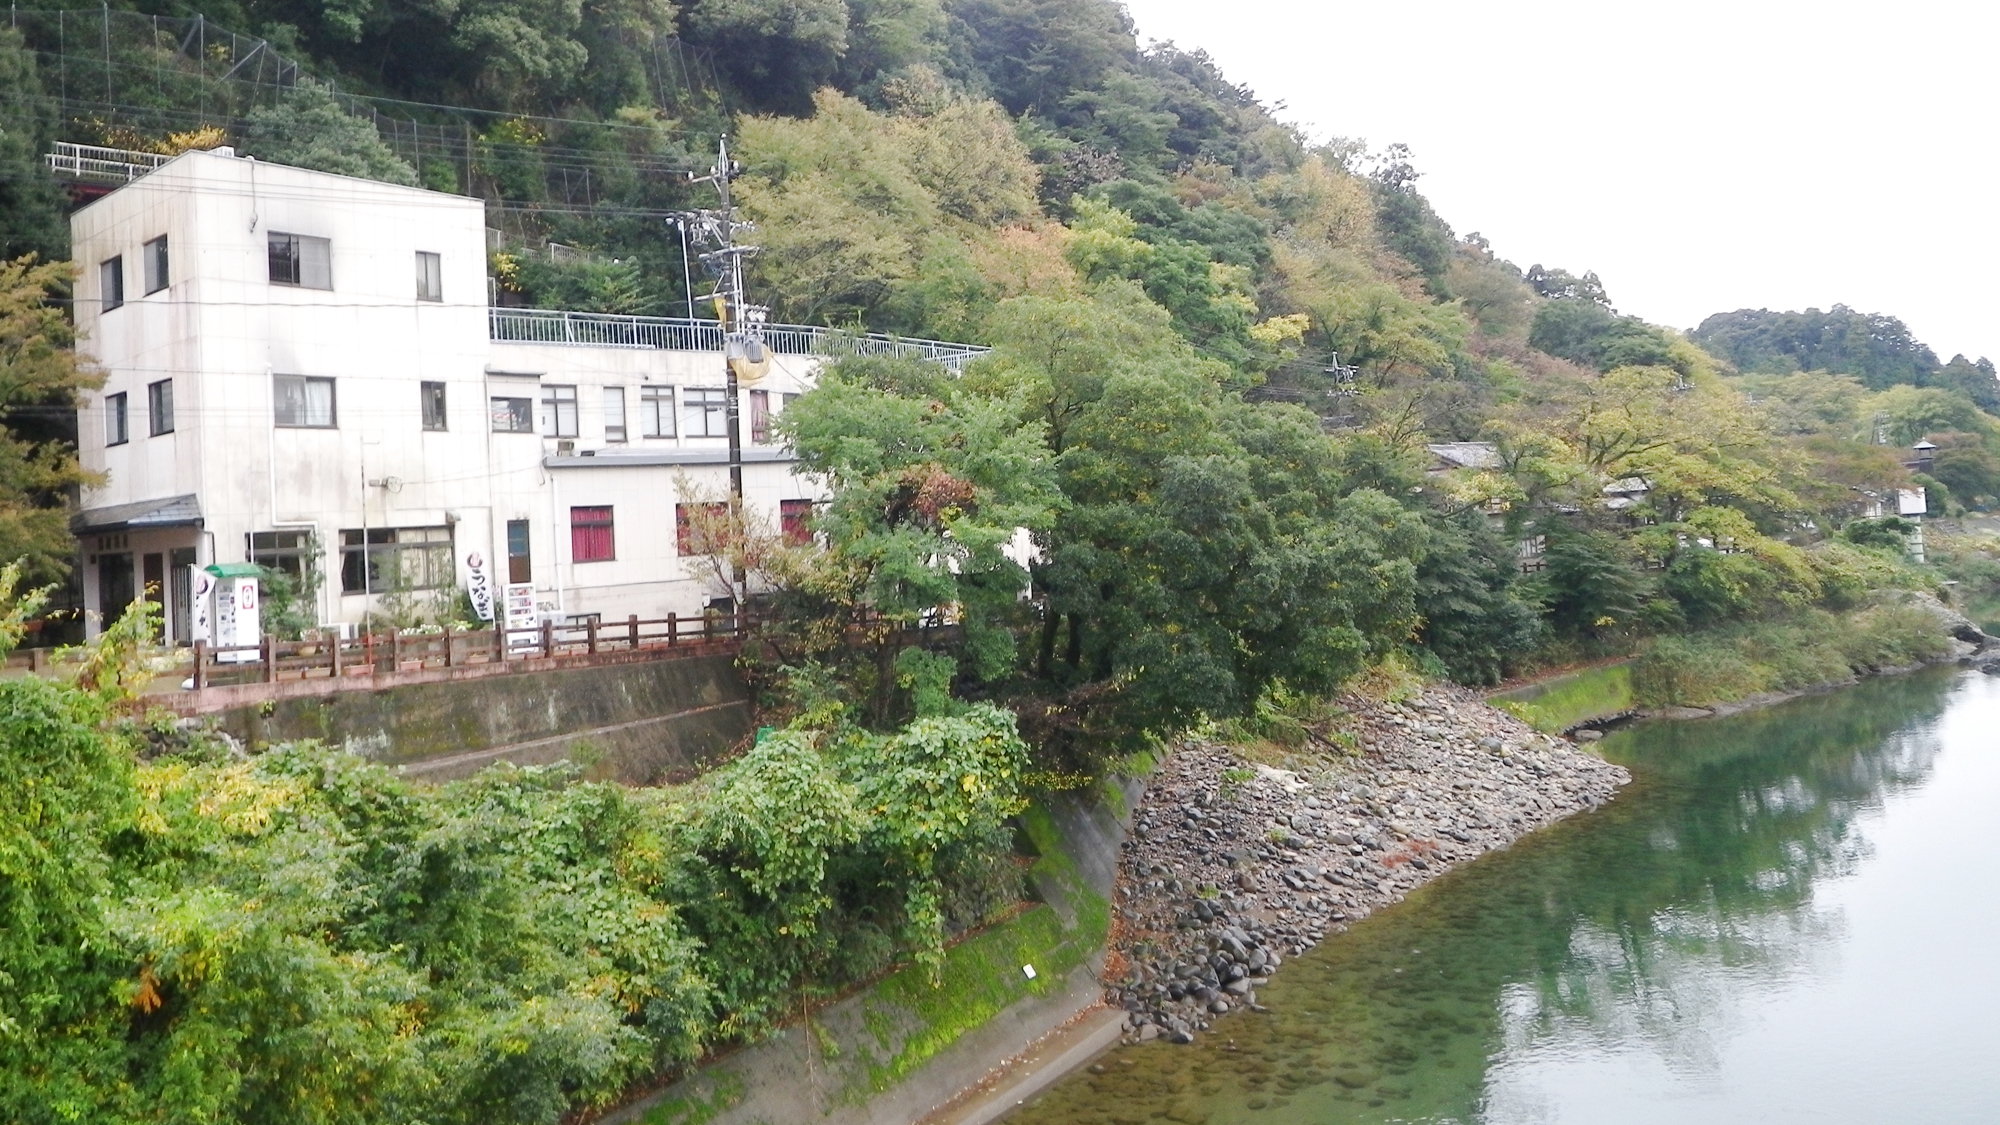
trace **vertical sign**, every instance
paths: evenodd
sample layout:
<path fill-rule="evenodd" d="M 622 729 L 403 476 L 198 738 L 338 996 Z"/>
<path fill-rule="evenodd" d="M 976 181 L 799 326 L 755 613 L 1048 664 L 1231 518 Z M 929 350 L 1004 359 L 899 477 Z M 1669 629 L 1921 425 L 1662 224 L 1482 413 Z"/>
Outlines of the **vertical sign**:
<path fill-rule="evenodd" d="M 213 642 L 212 596 L 215 591 L 216 582 L 213 576 L 198 565 L 189 568 L 190 614 L 190 641 Z"/>
<path fill-rule="evenodd" d="M 465 561 L 468 573 L 468 596 L 479 619 L 483 621 L 494 621 L 493 593 L 484 557 L 479 551 L 473 551 L 466 554 Z"/>
<path fill-rule="evenodd" d="M 540 641 L 533 631 L 539 627 L 540 615 L 535 604 L 534 587 L 531 583 L 508 583 L 504 590 L 506 627 L 509 631 L 508 642 L 510 648 L 525 648 L 538 646 Z"/>

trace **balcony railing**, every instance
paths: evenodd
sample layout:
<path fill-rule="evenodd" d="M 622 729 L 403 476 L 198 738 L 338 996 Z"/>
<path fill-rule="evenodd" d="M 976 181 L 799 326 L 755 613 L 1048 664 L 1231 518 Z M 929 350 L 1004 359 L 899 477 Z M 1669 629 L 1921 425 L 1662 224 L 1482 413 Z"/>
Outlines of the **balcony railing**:
<path fill-rule="evenodd" d="M 151 172 L 173 157 L 161 154 L 56 141 L 54 151 L 45 155 L 45 159 L 53 174 L 71 179 L 102 183 L 127 183 Z"/>
<path fill-rule="evenodd" d="M 723 331 L 717 321 L 544 310 L 492 308 L 489 314 L 490 337 L 494 342 L 720 352 L 724 347 Z M 980 346 L 871 333 L 863 335 L 816 326 L 765 325 L 762 338 L 774 353 L 788 355 L 898 355 L 935 361 L 956 372 L 990 349 Z"/>

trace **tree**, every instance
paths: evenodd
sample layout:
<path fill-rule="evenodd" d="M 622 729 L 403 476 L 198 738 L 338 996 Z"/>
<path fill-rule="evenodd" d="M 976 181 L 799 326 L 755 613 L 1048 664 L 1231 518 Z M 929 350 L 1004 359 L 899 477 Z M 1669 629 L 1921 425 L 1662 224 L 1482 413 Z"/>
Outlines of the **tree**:
<path fill-rule="evenodd" d="M 73 553 L 67 508 L 70 492 L 100 479 L 82 469 L 76 458 L 74 420 L 80 392 L 100 385 L 100 378 L 75 351 L 75 334 L 58 301 L 67 294 L 75 272 L 69 262 L 39 262 L 30 256 L 0 263 L 0 411 L 4 411 L 5 427 L 0 433 L 0 558 L 26 560 L 26 572 L 34 582 L 54 581 L 66 573 Z"/>
<path fill-rule="evenodd" d="M 245 151 L 267 161 L 349 176 L 413 186 L 418 182 L 414 171 L 385 144 L 370 123 L 343 110 L 327 86 L 303 80 L 273 106 L 259 106 L 246 118 Z"/>
<path fill-rule="evenodd" d="M 8 123 L 0 131 L 0 261 L 34 253 L 47 261 L 66 257 L 70 240 L 65 201 L 42 158 L 55 138 L 56 112 L 54 103 L 44 95 L 38 80 L 33 52 L 25 48 L 17 30 L 0 28 L 0 103 L 8 107 Z"/>
<path fill-rule="evenodd" d="M 1784 373 L 1792 371 L 1823 371 L 1857 376 L 1873 391 L 1897 384 L 1926 385 L 1940 367 L 1935 353 L 1916 339 L 1906 324 L 1891 315 L 1859 313 L 1845 305 L 1835 305 L 1827 312 L 1813 307 L 1801 312 L 1741 309 L 1708 317 L 1690 334 L 1693 341 L 1745 371 Z"/>
<path fill-rule="evenodd" d="M 1512 547 L 1475 508 L 1452 516 L 1436 511 L 1427 513 L 1425 549 L 1416 569 L 1416 608 L 1422 619 L 1420 638 L 1461 683 L 1494 684 L 1504 676 L 1510 657 L 1531 650 L 1544 630 L 1538 607 L 1523 595 Z"/>

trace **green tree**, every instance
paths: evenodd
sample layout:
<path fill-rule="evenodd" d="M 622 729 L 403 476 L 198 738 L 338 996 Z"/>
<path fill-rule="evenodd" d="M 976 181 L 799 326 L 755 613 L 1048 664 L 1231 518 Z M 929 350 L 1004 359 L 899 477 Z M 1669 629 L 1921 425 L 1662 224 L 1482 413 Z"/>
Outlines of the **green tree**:
<path fill-rule="evenodd" d="M 255 108 L 246 120 L 244 149 L 263 160 L 343 175 L 413 186 L 418 182 L 414 171 L 390 150 L 370 123 L 345 111 L 326 86 L 303 80 L 275 105 Z"/>
<path fill-rule="evenodd" d="M 0 263 L 0 410 L 5 412 L 4 429 L 0 429 L 0 557 L 25 560 L 25 571 L 33 581 L 54 581 L 66 573 L 74 551 L 68 524 L 68 501 L 73 490 L 97 484 L 100 478 L 83 470 L 76 458 L 72 412 L 80 403 L 80 392 L 100 385 L 100 378 L 75 351 L 74 329 L 60 306 L 70 291 L 74 270 L 68 262 L 39 262 L 30 256 Z M 50 415 L 62 420 L 51 425 Z"/>
<path fill-rule="evenodd" d="M 44 95 L 38 79 L 34 56 L 13 28 L 0 29 L 0 103 L 8 106 L 8 123 L 0 131 L 0 261 L 34 253 L 47 261 L 67 257 L 69 232 L 64 198 L 42 158 L 56 138 L 57 117 L 54 102 Z"/>

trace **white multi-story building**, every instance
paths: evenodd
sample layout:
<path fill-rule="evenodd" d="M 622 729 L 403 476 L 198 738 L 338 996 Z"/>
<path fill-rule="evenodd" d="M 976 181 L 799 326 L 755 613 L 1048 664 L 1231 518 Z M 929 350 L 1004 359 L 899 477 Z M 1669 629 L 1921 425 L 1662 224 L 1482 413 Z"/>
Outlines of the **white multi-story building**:
<path fill-rule="evenodd" d="M 221 149 L 183 154 L 74 212 L 78 330 L 107 378 L 78 419 L 82 464 L 105 475 L 75 518 L 89 631 L 149 591 L 165 603 L 168 639 L 190 639 L 189 568 L 241 561 L 320 574 L 319 622 L 357 622 L 386 599 L 422 599 L 464 588 L 477 565 L 491 584 L 532 583 L 540 611 L 565 617 L 694 614 L 726 593 L 706 560 L 684 556 L 677 507 L 728 496 L 722 339 L 714 322 L 489 308 L 486 221 L 480 200 L 254 161 Z M 769 419 L 812 383 L 822 332 L 772 326 L 770 371 L 741 395 L 745 509 L 771 527 L 796 526 L 820 491 L 768 432 Z M 877 340 L 954 363 L 980 349 Z"/>

